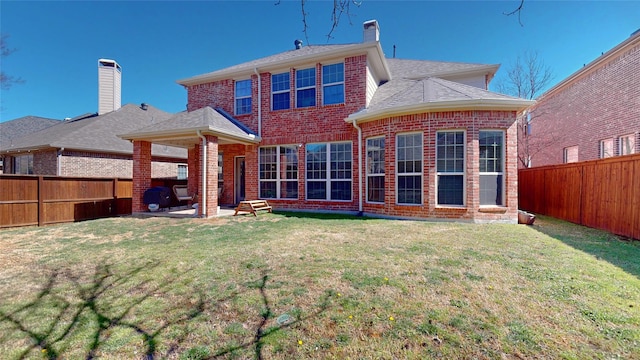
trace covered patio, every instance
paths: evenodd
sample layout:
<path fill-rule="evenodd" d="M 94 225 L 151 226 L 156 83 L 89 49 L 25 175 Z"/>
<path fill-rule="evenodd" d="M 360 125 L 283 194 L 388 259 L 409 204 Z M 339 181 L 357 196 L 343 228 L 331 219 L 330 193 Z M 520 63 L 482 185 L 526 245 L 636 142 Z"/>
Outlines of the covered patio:
<path fill-rule="evenodd" d="M 219 197 L 229 204 L 237 203 L 244 198 L 244 163 L 236 168 L 234 163 L 236 157 L 244 157 L 246 153 L 251 153 L 261 140 L 255 133 L 221 109 L 214 109 L 208 106 L 191 112 L 182 112 L 163 122 L 151 125 L 131 133 L 118 136 L 133 143 L 133 180 L 132 213 L 146 212 L 147 208 L 143 201 L 144 192 L 151 187 L 151 144 L 156 144 L 184 148 L 188 150 L 187 171 L 187 192 L 194 197 L 188 204 L 198 203 L 196 216 L 206 218 L 217 216 L 219 211 Z M 221 174 L 219 173 L 218 156 L 222 151 L 226 151 L 224 157 L 230 158 L 231 162 L 226 159 L 222 161 L 232 166 Z M 220 184 L 224 184 L 223 191 L 219 193 Z M 218 175 L 224 176 L 221 180 Z"/>

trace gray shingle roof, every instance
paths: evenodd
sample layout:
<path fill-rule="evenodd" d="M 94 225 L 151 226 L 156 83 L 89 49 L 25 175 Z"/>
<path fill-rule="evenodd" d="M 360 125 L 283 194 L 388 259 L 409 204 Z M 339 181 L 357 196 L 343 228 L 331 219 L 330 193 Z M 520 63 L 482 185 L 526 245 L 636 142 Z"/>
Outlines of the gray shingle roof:
<path fill-rule="evenodd" d="M 421 80 L 401 79 L 395 79 L 388 82 L 379 87 L 372 99 L 368 107 L 354 114 L 358 116 L 413 106 L 423 105 L 427 106 L 431 103 L 457 102 L 475 100 L 488 100 L 510 102 L 508 101 L 519 102 L 523 100 L 518 98 L 496 93 L 472 86 L 459 83 L 438 78 L 426 78 Z"/>
<path fill-rule="evenodd" d="M 5 153 L 13 151 L 53 147 L 98 152 L 132 154 L 133 148 L 131 143 L 115 135 L 120 133 L 135 130 L 155 123 L 159 123 L 170 118 L 171 114 L 150 106 L 144 111 L 138 105 L 128 104 L 119 109 L 99 116 L 82 117 L 77 120 L 64 121 L 52 126 L 26 136 L 13 140 L 10 146 L 1 146 L 0 151 Z M 160 146 L 154 146 L 151 153 L 156 156 L 162 156 L 186 158 L 187 152 L 183 149 Z"/>
<path fill-rule="evenodd" d="M 404 78 L 417 79 L 436 76 L 456 72 L 462 72 L 492 68 L 497 69 L 498 65 L 477 64 L 471 63 L 450 62 L 419 60 L 412 60 L 392 58 L 387 60 L 393 78 L 399 77 Z"/>
<path fill-rule="evenodd" d="M 208 106 L 189 112 L 182 112 L 175 115 L 165 121 L 139 129 L 133 132 L 122 134 L 121 137 L 127 139 L 137 139 L 146 138 L 151 139 L 155 136 L 159 136 L 169 133 L 181 134 L 182 133 L 191 133 L 195 134 L 197 130 L 204 132 L 209 132 L 224 136 L 245 140 L 251 142 L 257 142 L 259 139 L 255 133 L 225 112 L 220 109 L 215 110 Z"/>
<path fill-rule="evenodd" d="M 16 139 L 28 135 L 62 122 L 58 120 L 33 116 L 26 116 L 16 119 L 0 123 L 0 148 L 11 145 L 11 139 Z"/>

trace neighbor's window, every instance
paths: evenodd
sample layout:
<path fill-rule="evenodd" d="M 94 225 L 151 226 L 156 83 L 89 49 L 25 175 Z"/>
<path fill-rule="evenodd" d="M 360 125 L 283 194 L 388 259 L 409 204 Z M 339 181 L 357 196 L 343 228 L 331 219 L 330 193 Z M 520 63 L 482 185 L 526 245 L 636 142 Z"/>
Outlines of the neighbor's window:
<path fill-rule="evenodd" d="M 621 136 L 619 139 L 619 151 L 620 155 L 626 155 L 635 153 L 635 134 L 628 134 L 630 135 Z"/>
<path fill-rule="evenodd" d="M 479 172 L 480 186 L 480 205 L 504 205 L 503 199 L 504 179 L 504 133 L 501 131 L 479 131 Z"/>
<path fill-rule="evenodd" d="M 323 100 L 324 105 L 344 103 L 344 63 L 337 63 L 339 64 L 326 65 L 322 67 Z"/>
<path fill-rule="evenodd" d="M 422 204 L 422 176 L 423 172 L 422 167 L 423 156 L 422 133 L 412 133 L 410 134 L 398 134 L 396 140 L 396 158 L 397 180 L 397 204 Z"/>
<path fill-rule="evenodd" d="M 281 110 L 290 108 L 290 76 L 289 71 L 285 73 L 277 74 L 273 74 L 271 78 L 272 96 L 272 110 Z"/>
<path fill-rule="evenodd" d="M 334 143 L 307 144 L 306 149 L 306 191 L 307 199 L 320 200 L 351 200 L 352 186 L 352 146 L 350 142 Z"/>
<path fill-rule="evenodd" d="M 184 180 L 188 178 L 187 167 L 187 165 L 185 164 L 178 164 L 177 173 L 177 179 L 180 180 Z"/>
<path fill-rule="evenodd" d="M 284 146 L 262 147 L 259 150 L 259 189 L 261 198 L 289 198 L 298 199 L 298 149 L 296 145 Z"/>
<path fill-rule="evenodd" d="M 464 199 L 465 157 L 465 131 L 440 131 L 436 133 L 436 143 L 437 205 L 448 205 L 461 206 L 465 205 Z"/>
<path fill-rule="evenodd" d="M 614 139 L 612 138 L 608 138 L 610 139 L 605 139 L 600 141 L 600 158 L 606 158 L 614 156 Z"/>
<path fill-rule="evenodd" d="M 309 68 L 308 69 L 296 70 L 296 107 L 298 108 L 316 106 L 316 68 Z"/>
<path fill-rule="evenodd" d="M 367 157 L 367 201 L 383 203 L 384 202 L 385 188 L 385 141 L 384 137 L 366 139 Z"/>
<path fill-rule="evenodd" d="M 235 81 L 235 114 L 238 115 L 247 114 L 251 113 L 251 98 L 252 94 L 251 85 L 251 81 L 249 78 L 248 80 Z"/>
<path fill-rule="evenodd" d="M 563 162 L 565 163 L 569 163 L 578 162 L 578 147 L 577 145 L 575 146 L 567 147 L 563 149 Z"/>
<path fill-rule="evenodd" d="M 14 161 L 13 174 L 34 174 L 33 167 L 33 153 L 28 155 L 22 155 L 14 157 Z"/>

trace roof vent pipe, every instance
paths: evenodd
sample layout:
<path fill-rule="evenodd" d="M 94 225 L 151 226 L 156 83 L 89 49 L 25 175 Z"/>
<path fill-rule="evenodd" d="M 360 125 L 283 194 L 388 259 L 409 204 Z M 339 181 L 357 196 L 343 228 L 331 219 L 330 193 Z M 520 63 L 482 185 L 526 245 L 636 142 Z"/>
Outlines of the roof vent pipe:
<path fill-rule="evenodd" d="M 140 107 L 141 109 L 146 111 L 147 109 L 148 111 L 148 104 L 144 103 L 141 103 Z"/>
<path fill-rule="evenodd" d="M 303 41 L 298 39 L 297 38 L 294 42 L 295 48 L 297 50 L 301 49 L 303 44 Z"/>

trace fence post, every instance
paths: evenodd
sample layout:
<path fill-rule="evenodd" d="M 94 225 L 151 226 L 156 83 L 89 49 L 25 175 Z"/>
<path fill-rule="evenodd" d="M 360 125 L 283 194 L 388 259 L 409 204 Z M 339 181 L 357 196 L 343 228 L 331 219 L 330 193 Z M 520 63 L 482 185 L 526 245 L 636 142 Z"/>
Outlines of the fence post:
<path fill-rule="evenodd" d="M 44 194 L 44 185 L 43 187 L 44 181 L 43 176 L 38 176 L 38 226 L 43 226 L 44 224 L 44 198 L 43 200 Z"/>

